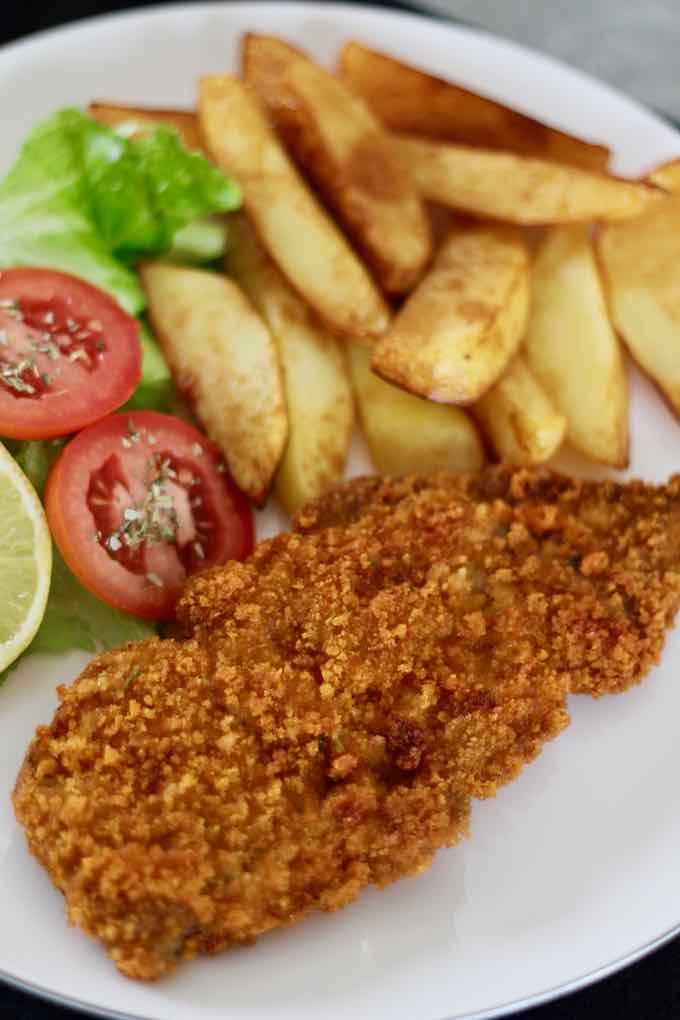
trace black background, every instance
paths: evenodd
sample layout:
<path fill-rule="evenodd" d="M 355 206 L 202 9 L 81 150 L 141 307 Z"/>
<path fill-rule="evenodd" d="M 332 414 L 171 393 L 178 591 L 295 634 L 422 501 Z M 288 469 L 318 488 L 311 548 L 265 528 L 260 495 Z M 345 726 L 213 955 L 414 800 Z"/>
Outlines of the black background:
<path fill-rule="evenodd" d="M 518 1014 L 518 1020 L 607 1020 L 611 1017 L 621 1020 L 680 1020 L 680 938 L 624 971 L 590 988 L 554 1003 Z M 128 7 L 150 6 L 148 0 L 126 3 L 113 0 L 14 0 L 0 0 L 0 44 L 14 38 L 78 18 Z M 73 1020 L 82 1015 L 55 1007 L 0 984 L 0 1020 Z M 489 981 L 493 984 L 493 961 L 489 959 Z M 384 6 L 404 6 L 387 2 Z M 590 923 L 596 925 L 597 918 L 593 917 Z"/>

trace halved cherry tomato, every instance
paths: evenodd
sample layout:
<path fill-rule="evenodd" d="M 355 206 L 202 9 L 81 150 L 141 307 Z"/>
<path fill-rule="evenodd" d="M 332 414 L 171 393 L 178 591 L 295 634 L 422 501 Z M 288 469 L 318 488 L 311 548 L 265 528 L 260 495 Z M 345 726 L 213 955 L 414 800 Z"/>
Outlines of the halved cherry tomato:
<path fill-rule="evenodd" d="M 187 423 L 165 414 L 145 411 L 111 415 L 79 433 L 63 450 L 50 472 L 45 494 L 46 511 L 54 540 L 72 571 L 91 592 L 117 608 L 148 619 L 171 619 L 185 578 L 201 569 L 248 556 L 253 547 L 254 533 L 252 512 L 246 499 L 228 475 L 219 451 L 207 438 Z"/>
<path fill-rule="evenodd" d="M 36 439 L 67 435 L 100 419 L 126 402 L 140 382 L 142 359 L 138 324 L 107 294 L 83 280 L 53 270 L 21 268 L 0 271 L 0 435 L 20 439 Z"/>

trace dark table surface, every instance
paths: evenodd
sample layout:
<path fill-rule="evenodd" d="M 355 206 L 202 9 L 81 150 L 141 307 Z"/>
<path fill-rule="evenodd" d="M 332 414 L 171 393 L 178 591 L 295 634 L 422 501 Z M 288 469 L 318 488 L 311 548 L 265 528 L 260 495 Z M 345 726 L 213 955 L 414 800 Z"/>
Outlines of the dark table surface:
<path fill-rule="evenodd" d="M 550 1004 L 517 1014 L 518 1020 L 608 1020 L 611 1016 L 619 1020 L 680 1020 L 680 938 L 627 969 L 587 989 Z M 150 6 L 147 0 L 124 2 L 113 0 L 20 0 L 0 0 L 0 44 L 30 33 L 78 18 L 130 7 Z M 0 983 L 0 1020 L 76 1020 L 83 1015 L 48 1004 Z M 405 5 L 388 2 L 382 6 L 400 7 Z"/>

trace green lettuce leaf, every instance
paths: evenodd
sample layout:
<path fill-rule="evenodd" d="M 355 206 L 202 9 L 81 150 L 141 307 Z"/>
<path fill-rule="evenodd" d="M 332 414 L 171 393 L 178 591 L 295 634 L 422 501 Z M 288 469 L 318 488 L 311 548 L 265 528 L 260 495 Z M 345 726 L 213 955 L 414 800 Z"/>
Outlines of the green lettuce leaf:
<path fill-rule="evenodd" d="M 170 248 L 178 231 L 194 221 L 214 213 L 233 211 L 241 205 L 241 193 L 235 183 L 228 179 L 199 152 L 185 149 L 177 132 L 169 127 L 159 127 L 153 134 L 126 141 L 136 159 L 140 174 L 145 179 L 157 228 L 156 251 L 162 252 Z"/>
<path fill-rule="evenodd" d="M 142 321 L 140 325 L 140 337 L 143 357 L 142 364 L 142 378 L 132 397 L 124 406 L 123 410 L 153 410 L 165 412 L 169 411 L 173 400 L 175 389 L 168 366 L 146 323 Z"/>
<path fill-rule="evenodd" d="M 76 111 L 61 111 L 36 126 L 25 141 L 18 159 L 0 185 L 0 268 L 26 265 L 58 269 L 84 278 L 112 294 L 129 313 L 136 314 L 144 308 L 144 293 L 135 272 L 115 258 L 106 239 L 98 235 L 77 142 L 76 124 L 89 119 Z"/>
<path fill-rule="evenodd" d="M 0 673 L 0 685 L 13 669 L 28 655 L 35 652 L 57 654 L 77 649 L 93 653 L 105 649 L 114 648 L 131 641 L 142 640 L 154 635 L 156 631 L 151 624 L 114 609 L 91 594 L 79 583 L 54 547 L 53 552 L 53 562 L 51 586 L 45 613 L 39 629 L 30 646 L 4 673 Z"/>
<path fill-rule="evenodd" d="M 165 258 L 174 262 L 202 264 L 211 263 L 223 257 L 227 248 L 228 234 L 227 218 L 219 216 L 212 216 L 193 221 L 185 227 L 181 228 L 174 236 L 172 245 Z"/>
<path fill-rule="evenodd" d="M 35 488 L 38 495 L 42 497 L 44 489 L 51 466 L 65 444 L 65 440 L 58 439 L 50 440 L 34 440 L 18 442 L 12 452 L 15 459 Z"/>
<path fill-rule="evenodd" d="M 57 269 L 84 279 L 112 295 L 127 312 L 133 315 L 139 314 L 146 305 L 145 295 L 136 273 L 108 253 L 93 231 L 70 232 L 64 225 L 36 217 L 22 224 L 19 220 L 8 224 L 2 219 L 3 209 L 0 203 L 0 269 L 15 266 L 29 266 Z"/>
<path fill-rule="evenodd" d="M 136 140 L 124 138 L 74 109 L 62 110 L 36 126 L 27 139 L 13 168 L 0 183 L 0 268 L 27 265 L 61 270 L 84 278 L 111 294 L 129 313 L 139 316 L 145 308 L 145 295 L 132 264 L 134 260 L 169 253 L 196 262 L 219 257 L 224 248 L 225 222 L 206 218 L 238 208 L 240 191 L 200 154 L 185 150 L 176 132 L 162 126 L 152 135 Z M 113 609 L 83 589 L 55 550 L 51 591 L 44 620 L 28 651 L 59 653 L 75 648 L 93 652 L 154 634 L 151 625 Z M 172 410 L 176 395 L 167 365 L 147 327 L 142 323 L 143 368 L 141 382 L 128 407 Z M 40 494 L 52 463 L 64 441 L 12 442 L 12 452 Z"/>
<path fill-rule="evenodd" d="M 237 208 L 241 202 L 239 188 L 199 153 L 185 149 L 176 131 L 161 126 L 151 135 L 137 139 L 125 138 L 73 108 L 59 111 L 35 127 L 25 141 L 17 161 L 0 184 L 0 268 L 21 265 L 48 267 L 79 275 L 112 294 L 130 314 L 139 314 L 145 306 L 145 296 L 130 261 L 161 254 L 171 249 L 175 236 L 197 219 Z"/>
<path fill-rule="evenodd" d="M 42 623 L 30 647 L 31 652 L 59 653 L 77 648 L 90 652 L 116 647 L 129 641 L 140 640 L 153 635 L 155 631 L 151 624 L 114 609 L 91 594 L 77 581 L 55 548 L 54 555 L 51 587 L 46 610 Z"/>

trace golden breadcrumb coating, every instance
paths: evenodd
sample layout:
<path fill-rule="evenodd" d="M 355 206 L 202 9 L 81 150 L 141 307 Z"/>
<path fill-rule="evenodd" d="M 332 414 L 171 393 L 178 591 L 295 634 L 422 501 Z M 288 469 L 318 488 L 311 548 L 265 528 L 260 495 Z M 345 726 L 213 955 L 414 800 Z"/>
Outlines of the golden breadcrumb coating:
<path fill-rule="evenodd" d="M 362 520 L 368 529 L 380 518 L 394 515 L 413 502 L 432 507 L 443 501 L 460 500 L 486 506 L 502 529 L 510 528 L 503 548 L 468 550 L 473 562 L 488 572 L 491 559 L 501 566 L 514 598 L 542 595 L 548 600 L 551 661 L 569 672 L 571 690 L 596 696 L 624 691 L 639 681 L 658 659 L 666 633 L 680 605 L 680 475 L 661 487 L 637 481 L 625 484 L 574 480 L 543 469 L 529 471 L 497 466 L 473 476 L 434 475 L 428 478 L 383 479 L 370 477 L 355 480 L 301 509 L 294 524 L 302 534 Z M 429 540 L 427 554 L 435 558 L 449 555 L 445 544 L 437 549 Z"/>
<path fill-rule="evenodd" d="M 70 920 L 101 940 L 123 974 L 155 979 L 189 957 L 246 941 L 315 909 L 334 910 L 348 903 L 370 882 L 381 886 L 427 867 L 437 849 L 466 835 L 471 796 L 491 796 L 567 724 L 567 684 L 614 690 L 634 681 L 657 653 L 680 590 L 679 576 L 672 572 L 678 482 L 665 488 L 584 486 L 541 474 L 492 472 L 477 480 L 358 481 L 299 515 L 297 532 L 261 544 L 248 562 L 214 569 L 189 581 L 179 608 L 181 638 L 138 643 L 97 657 L 72 687 L 61 687 L 59 708 L 51 725 L 39 728 L 17 782 L 13 803 L 33 851 L 64 895 Z"/>

